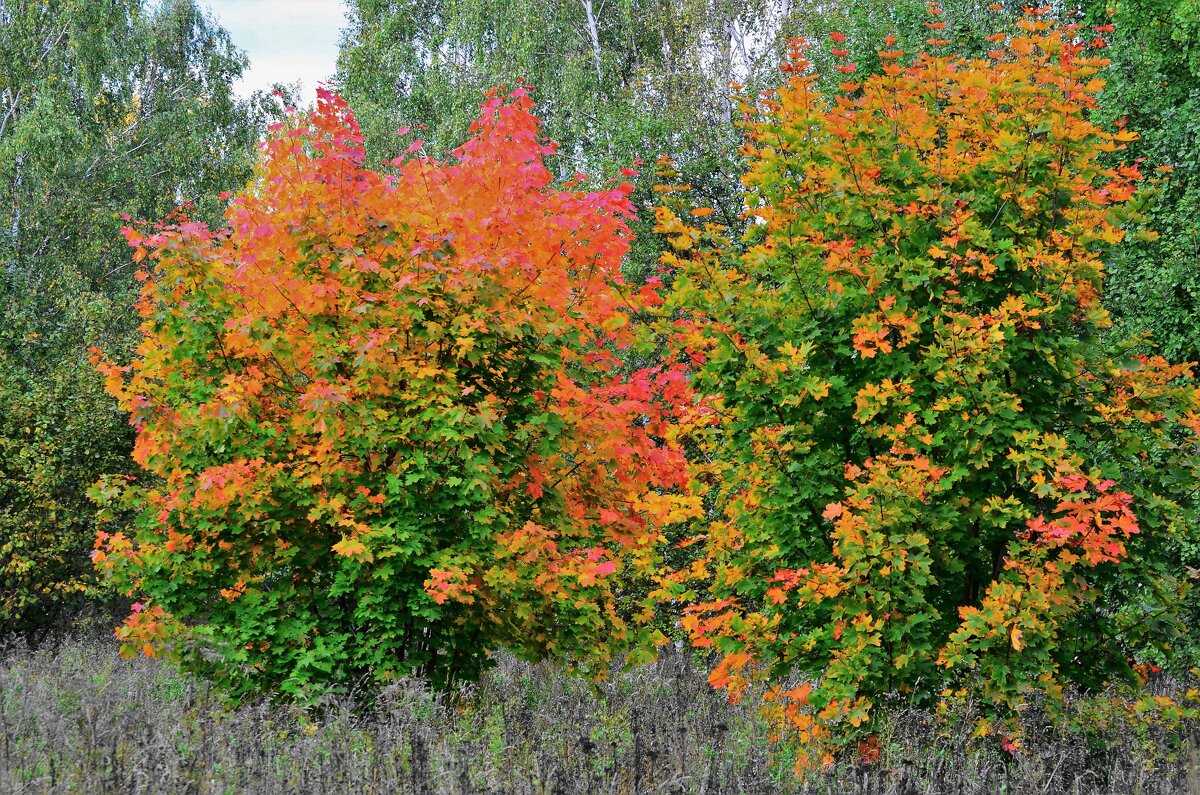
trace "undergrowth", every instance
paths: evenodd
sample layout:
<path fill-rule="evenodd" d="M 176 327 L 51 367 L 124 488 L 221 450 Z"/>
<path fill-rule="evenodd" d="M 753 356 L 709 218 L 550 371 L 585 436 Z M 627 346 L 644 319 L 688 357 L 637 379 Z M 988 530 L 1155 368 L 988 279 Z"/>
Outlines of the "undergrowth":
<path fill-rule="evenodd" d="M 479 684 L 442 695 L 411 679 L 390 686 L 367 703 L 362 694 L 331 696 L 310 710 L 262 701 L 230 707 L 203 684 L 154 659 L 122 660 L 108 639 L 73 639 L 35 649 L 14 645 L 0 652 L 0 791 L 18 793 L 248 792 L 579 793 L 867 793 L 907 795 L 942 793 L 1200 793 L 1200 727 L 1110 727 L 1104 736 L 1056 731 L 1032 708 L 1027 715 L 1026 747 L 1013 756 L 988 740 L 972 740 L 972 705 L 956 703 L 953 714 L 936 716 L 898 700 L 890 706 L 875 765 L 841 764 L 799 780 L 783 747 L 773 745 L 750 700 L 731 705 L 708 685 L 705 665 L 684 653 L 669 652 L 655 663 L 596 684 L 567 674 L 557 666 L 528 664 L 503 655 Z"/>

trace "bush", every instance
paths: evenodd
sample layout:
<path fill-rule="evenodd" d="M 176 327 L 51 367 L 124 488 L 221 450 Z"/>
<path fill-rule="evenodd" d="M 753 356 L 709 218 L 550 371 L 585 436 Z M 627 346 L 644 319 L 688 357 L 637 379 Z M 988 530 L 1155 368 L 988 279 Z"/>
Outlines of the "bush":
<path fill-rule="evenodd" d="M 34 643 L 55 630 L 66 629 L 82 610 L 103 611 L 106 600 L 87 554 L 96 533 L 95 507 L 86 496 L 86 487 L 103 472 L 127 471 L 131 432 L 112 399 L 104 392 L 102 379 L 84 358 L 52 360 L 44 369 L 34 368 L 0 352 L 0 507 L 0 637 L 18 635 Z"/>
<path fill-rule="evenodd" d="M 671 441 L 670 419 L 689 394 L 681 372 L 656 367 L 622 373 L 617 353 L 635 342 L 628 314 L 658 296 L 625 287 L 618 267 L 627 248 L 628 184 L 588 193 L 552 189 L 530 99 L 519 90 L 488 100 L 469 140 L 445 163 L 411 154 L 394 162 L 394 177 L 363 168 L 360 132 L 344 102 L 325 91 L 312 115 L 273 129 L 253 189 L 234 199 L 224 231 L 183 220 L 151 234 L 127 229 L 137 259 L 151 257 L 141 305 L 144 341 L 131 368 L 103 364 L 110 386 L 137 426 L 135 457 L 147 472 L 134 483 L 109 482 L 99 496 L 141 510 L 135 536 L 101 533 L 95 556 L 122 587 L 145 597 L 121 631 L 126 653 L 166 645 L 237 692 L 266 687 L 303 700 L 330 684 L 389 680 L 416 670 L 440 685 L 477 675 L 489 650 L 505 644 L 523 655 L 606 660 L 636 639 L 616 606 L 618 577 L 653 569 L 658 522 L 689 503 L 663 494 L 684 484 L 684 460 Z"/>
<path fill-rule="evenodd" d="M 1190 369 L 1104 342 L 1103 256 L 1138 216 L 1142 175 L 1135 166 L 1108 167 L 1102 157 L 1136 136 L 1090 123 L 1102 60 L 1076 26 L 1058 26 L 1035 11 L 984 60 L 966 60 L 937 38 L 908 65 L 889 39 L 880 53 L 882 73 L 859 77 L 834 33 L 841 90 L 824 98 L 799 44 L 784 67 L 789 82 L 748 113 L 762 115 L 747 127 L 748 211 L 755 219 L 738 254 L 718 226 L 684 223 L 674 198 L 659 209 L 659 229 L 673 238 L 674 290 L 668 305 L 686 317 L 683 349 L 716 420 L 693 431 L 709 450 L 693 468 L 693 485 L 714 500 L 699 562 L 671 577 L 665 594 L 693 602 L 683 623 L 696 645 L 723 653 L 711 680 L 736 695 L 750 681 L 796 672 L 809 681 L 767 692 L 768 708 L 779 726 L 815 758 L 876 732 L 874 709 L 883 693 L 901 691 L 929 704 L 943 688 L 980 697 L 996 718 L 1011 719 L 1033 692 L 1058 700 L 1069 682 L 1092 687 L 1114 680 L 1137 681 L 1130 659 L 1153 647 L 1169 655 L 1189 585 L 1181 554 L 1197 540 L 1180 485 L 1194 476 L 1199 399 Z M 1016 730 L 998 722 L 991 731 L 1011 745 Z"/>

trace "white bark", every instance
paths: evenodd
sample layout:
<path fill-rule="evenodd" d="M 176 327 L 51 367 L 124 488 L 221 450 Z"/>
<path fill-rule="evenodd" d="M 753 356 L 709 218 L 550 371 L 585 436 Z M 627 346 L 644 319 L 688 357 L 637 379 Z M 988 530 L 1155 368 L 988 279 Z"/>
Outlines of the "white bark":
<path fill-rule="evenodd" d="M 603 83 L 601 48 L 596 17 L 594 12 L 592 0 L 581 0 L 582 5 L 586 15 L 589 36 L 591 41 L 594 64 L 597 76 L 598 88 L 602 87 Z"/>
<path fill-rule="evenodd" d="M 737 49 L 741 56 L 745 70 L 745 78 L 750 75 L 752 68 L 752 63 L 746 47 L 744 32 L 740 24 L 740 21 L 735 18 L 730 21 L 729 26 L 729 30 L 732 43 L 735 44 Z"/>
<path fill-rule="evenodd" d="M 22 169 L 24 158 L 23 154 L 19 153 L 14 160 L 14 185 L 13 192 L 14 200 L 13 215 L 11 223 L 11 238 L 14 251 L 20 252 L 20 235 L 21 209 Z"/>

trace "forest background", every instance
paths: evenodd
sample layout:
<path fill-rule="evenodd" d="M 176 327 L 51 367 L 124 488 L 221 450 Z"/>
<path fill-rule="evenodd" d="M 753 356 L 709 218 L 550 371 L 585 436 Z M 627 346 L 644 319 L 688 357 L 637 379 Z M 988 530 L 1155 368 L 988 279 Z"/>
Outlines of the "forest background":
<path fill-rule="evenodd" d="M 93 346 L 128 361 L 138 342 L 135 269 L 119 232 L 127 218 L 162 219 L 185 203 L 194 218 L 217 222 L 227 193 L 247 184 L 266 127 L 284 118 L 287 93 L 240 98 L 231 89 L 247 62 L 228 35 L 191 0 L 88 2 L 84 0 L 10 0 L 0 5 L 0 216 L 0 634 L 38 642 L 90 613 L 103 622 L 124 611 L 129 600 L 100 581 L 90 565 L 98 518 L 87 490 L 103 475 L 132 472 L 133 431 L 88 358 Z M 789 37 L 824 41 L 837 30 L 861 72 L 879 70 L 878 32 L 892 31 L 905 51 L 916 52 L 928 36 L 924 2 L 877 3 L 865 0 L 808 8 L 784 2 L 416 2 L 351 1 L 335 85 L 353 109 L 365 134 L 368 163 L 400 157 L 416 135 L 436 157 L 464 141 L 485 91 L 522 80 L 532 85 L 546 136 L 560 145 L 546 164 L 562 182 L 581 172 L 598 187 L 630 167 L 669 153 L 696 198 L 735 234 L 744 227 L 740 114 L 727 88 L 735 82 L 748 94 L 775 87 Z M 1052 9 L 1091 26 L 1117 25 L 1107 36 L 1108 66 L 1095 120 L 1140 131 L 1121 156 L 1174 169 L 1146 213 L 1158 239 L 1132 235 L 1110 255 L 1105 304 L 1116 320 L 1115 335 L 1147 331 L 1171 361 L 1200 360 L 1197 301 L 1200 291 L 1200 182 L 1200 6 L 1188 0 L 1120 1 Z M 638 283 L 655 274 L 667 240 L 654 231 L 655 169 L 644 166 L 634 181 L 634 244 L 623 265 L 627 278 Z M 968 54 L 986 51 L 995 20 L 986 3 L 944 2 L 945 35 Z M 811 55 L 820 74 L 834 74 L 834 57 L 816 48 Z"/>

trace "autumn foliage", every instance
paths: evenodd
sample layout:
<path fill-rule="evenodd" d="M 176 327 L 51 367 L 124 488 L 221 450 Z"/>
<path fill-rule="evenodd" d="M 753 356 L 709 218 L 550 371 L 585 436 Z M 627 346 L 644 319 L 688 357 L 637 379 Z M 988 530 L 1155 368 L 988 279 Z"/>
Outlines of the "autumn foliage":
<path fill-rule="evenodd" d="M 553 186 L 531 101 L 523 89 L 489 97 L 468 141 L 443 162 L 422 155 L 419 140 L 382 172 L 365 167 L 360 129 L 340 98 L 322 91 L 315 111 L 272 129 L 253 184 L 230 204 L 224 229 L 184 219 L 124 230 L 142 267 L 142 345 L 128 368 L 95 357 L 136 429 L 139 478 L 110 478 L 95 490 L 109 512 L 136 512 L 136 533 L 100 532 L 93 558 L 138 603 L 119 633 L 126 652 L 170 650 L 237 692 L 270 688 L 303 700 L 325 685 L 419 673 L 442 685 L 478 673 L 492 648 L 599 663 L 662 638 L 650 617 L 671 615 L 697 648 L 715 655 L 711 683 L 738 697 L 756 683 L 779 735 L 797 742 L 803 765 L 848 749 L 875 761 L 880 698 L 897 692 L 923 706 L 970 695 L 992 711 L 975 729 L 1011 753 L 1021 748 L 1014 717 L 1037 693 L 1052 714 L 1068 689 L 1140 680 L 1145 655 L 1168 661 L 1185 623 L 1199 542 L 1192 517 L 1200 399 L 1191 368 L 1153 355 L 1149 340 L 1114 341 L 1102 299 L 1106 254 L 1140 219 L 1148 178 L 1118 157 L 1134 133 L 1093 123 L 1104 41 L 1035 9 L 982 60 L 958 57 L 940 37 L 911 57 L 884 39 L 880 74 L 860 75 L 844 35 L 833 34 L 836 91 L 826 97 L 799 41 L 783 66 L 787 84 L 746 104 L 745 238 L 735 242 L 682 185 L 661 186 L 656 229 L 669 244 L 661 277 L 635 289 L 622 278 L 632 187 Z M 945 27 L 931 6 L 932 36 Z"/>
<path fill-rule="evenodd" d="M 131 367 L 100 363 L 137 430 L 135 457 L 146 473 L 133 482 L 110 481 L 97 490 L 113 506 L 140 509 L 135 536 L 101 533 L 93 557 L 141 601 L 120 633 L 128 650 L 169 648 L 237 690 L 270 687 L 304 698 L 318 685 L 420 673 L 440 683 L 477 674 L 489 649 L 506 646 L 524 654 L 607 660 L 640 632 L 618 608 L 614 582 L 648 571 L 656 561 L 658 523 L 688 513 L 688 499 L 669 495 L 686 485 L 685 461 L 672 439 L 675 410 L 690 404 L 688 384 L 679 367 L 626 368 L 619 357 L 634 341 L 630 314 L 661 301 L 652 287 L 628 288 L 618 270 L 628 247 L 629 184 L 589 192 L 553 186 L 531 101 L 522 89 L 488 99 L 468 141 L 446 163 L 423 157 L 417 140 L 386 174 L 364 167 L 361 134 L 341 98 L 322 91 L 315 111 L 272 129 L 254 183 L 229 206 L 226 229 L 213 229 L 182 219 L 156 229 L 125 230 L 142 266 L 142 343 Z"/>
<path fill-rule="evenodd" d="M 1109 315 L 1101 304 L 1105 253 L 1137 214 L 1144 178 L 1137 165 L 1110 165 L 1132 132 L 1102 130 L 1088 119 L 1101 82 L 1099 43 L 1076 26 L 1058 26 L 1036 9 L 982 61 L 959 58 L 937 37 L 914 58 L 884 42 L 882 73 L 864 76 L 837 50 L 840 90 L 825 97 L 798 41 L 784 67 L 787 84 L 748 107 L 746 191 L 750 231 L 734 246 L 721 227 L 687 215 L 686 189 L 668 190 L 657 221 L 674 249 L 664 259 L 674 279 L 671 330 L 713 420 L 687 428 L 696 447 L 691 486 L 714 506 L 692 542 L 699 555 L 666 579 L 663 596 L 692 602 L 682 622 L 696 646 L 719 653 L 711 681 L 738 696 L 752 682 L 766 681 L 766 712 L 811 762 L 840 747 L 870 748 L 880 697 L 897 691 L 922 704 L 967 692 L 994 706 L 996 722 L 978 728 L 1017 749 L 1003 722 L 1038 692 L 1054 704 L 1071 682 L 1088 687 L 1135 676 L 1131 658 L 1151 647 L 1169 654 L 1189 585 L 1182 561 L 1196 540 L 1176 485 L 1194 476 L 1200 400 L 1189 369 L 1106 341 Z M 935 6 L 929 28 L 941 30 Z"/>

